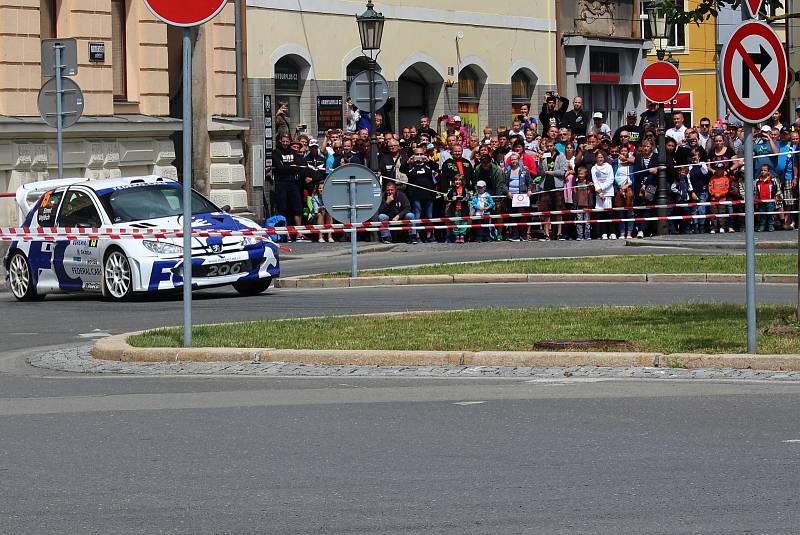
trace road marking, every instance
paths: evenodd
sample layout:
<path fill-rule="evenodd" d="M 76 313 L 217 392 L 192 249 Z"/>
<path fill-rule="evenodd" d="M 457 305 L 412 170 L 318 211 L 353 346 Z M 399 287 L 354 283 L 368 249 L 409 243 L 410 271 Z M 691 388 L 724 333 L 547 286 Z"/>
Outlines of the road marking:
<path fill-rule="evenodd" d="M 800 439 L 790 439 L 788 440 L 781 441 L 784 443 L 800 443 Z"/>
<path fill-rule="evenodd" d="M 100 331 L 99 329 L 95 329 L 93 332 L 87 333 L 78 334 L 78 337 L 83 338 L 102 338 L 111 336 L 111 334 L 106 332 Z"/>
<path fill-rule="evenodd" d="M 486 403 L 486 401 L 467 401 L 463 402 L 458 402 L 452 403 L 455 405 L 464 406 L 477 405 Z"/>
<path fill-rule="evenodd" d="M 526 383 L 531 384 L 554 385 L 571 385 L 579 383 L 592 383 L 610 381 L 615 379 L 613 378 L 585 377 L 573 377 L 569 378 L 565 377 L 563 378 L 538 378 L 525 381 Z"/>

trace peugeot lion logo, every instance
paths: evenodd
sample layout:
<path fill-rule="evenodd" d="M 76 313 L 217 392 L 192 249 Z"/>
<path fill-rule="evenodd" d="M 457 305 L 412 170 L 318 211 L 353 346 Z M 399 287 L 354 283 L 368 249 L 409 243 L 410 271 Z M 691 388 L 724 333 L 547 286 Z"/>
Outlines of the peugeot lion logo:
<path fill-rule="evenodd" d="M 210 245 L 210 248 L 213 253 L 218 253 L 222 251 L 222 245 L 220 244 L 214 244 Z"/>

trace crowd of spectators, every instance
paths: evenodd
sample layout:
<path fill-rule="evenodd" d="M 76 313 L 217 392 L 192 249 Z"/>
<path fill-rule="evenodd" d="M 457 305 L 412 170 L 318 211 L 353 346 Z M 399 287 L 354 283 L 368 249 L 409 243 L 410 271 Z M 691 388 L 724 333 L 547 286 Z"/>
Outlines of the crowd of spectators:
<path fill-rule="evenodd" d="M 612 131 L 602 113 L 589 113 L 579 96 L 570 100 L 549 92 L 537 118 L 524 106 L 508 125 L 470 133 L 459 116 L 421 117 L 419 123 L 391 132 L 379 112 L 374 118 L 378 149 L 378 173 L 383 185 L 383 201 L 375 221 L 449 217 L 448 230 L 382 231 L 382 241 L 407 240 L 413 243 L 439 240 L 452 243 L 493 240 L 582 240 L 650 237 L 658 230 L 656 221 L 609 222 L 609 218 L 645 218 L 657 215 L 659 170 L 666 169 L 670 204 L 744 200 L 743 126 L 735 118 L 702 119 L 695 125 L 685 125 L 683 112 L 668 114 L 665 153 L 658 153 L 660 109 L 652 102 L 643 114 L 628 110 L 625 124 Z M 279 134 L 273 160 L 275 210 L 291 225 L 331 223 L 321 197 L 321 185 L 332 170 L 347 163 L 370 164 L 370 119 L 348 102 L 347 128 L 329 131 L 319 140 L 297 131 L 293 138 L 286 129 Z M 768 123 L 753 130 L 755 162 L 755 196 L 758 211 L 776 213 L 758 217 L 757 230 L 792 229 L 796 218 L 800 136 L 800 105 L 793 124 L 782 124 L 779 112 Z M 729 215 L 722 218 L 677 218 L 668 222 L 670 233 L 731 233 L 743 228 L 742 203 L 668 208 L 668 216 Z M 557 215 L 520 216 L 502 221 L 535 225 L 494 228 L 471 228 L 467 216 L 587 209 L 602 209 L 594 212 Z M 313 235 L 321 241 L 334 241 L 330 231 Z M 308 239 L 298 233 L 296 240 Z"/>

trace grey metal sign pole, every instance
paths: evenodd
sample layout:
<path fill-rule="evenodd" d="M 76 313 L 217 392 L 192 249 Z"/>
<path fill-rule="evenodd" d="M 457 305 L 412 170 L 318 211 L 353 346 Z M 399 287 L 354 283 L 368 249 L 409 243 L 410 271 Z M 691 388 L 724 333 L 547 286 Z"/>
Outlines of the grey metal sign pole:
<path fill-rule="evenodd" d="M 747 316 L 747 339 L 748 353 L 757 353 L 756 322 L 755 246 L 754 217 L 754 165 L 753 158 L 754 154 L 752 124 L 744 123 L 745 180 L 745 207 L 746 247 L 746 294 Z"/>
<path fill-rule="evenodd" d="M 351 234 L 351 277 L 356 278 L 358 277 L 358 236 L 357 230 L 353 227 Z M 351 223 L 357 223 L 358 218 L 357 209 L 357 199 L 356 190 L 357 186 L 356 181 L 356 177 L 350 177 L 348 186 L 351 212 L 350 217 Z"/>
<path fill-rule="evenodd" d="M 56 99 L 57 151 L 57 174 L 59 179 L 63 179 L 63 91 L 62 82 L 63 66 L 62 53 L 65 47 L 61 44 L 57 42 L 54 46 L 55 50 L 55 68 L 56 90 Z"/>
<path fill-rule="evenodd" d="M 186 27 L 183 32 L 183 174 L 183 203 L 184 207 L 183 220 L 183 297 L 184 347 L 192 347 L 192 222 L 192 100 L 192 55 L 191 28 Z"/>

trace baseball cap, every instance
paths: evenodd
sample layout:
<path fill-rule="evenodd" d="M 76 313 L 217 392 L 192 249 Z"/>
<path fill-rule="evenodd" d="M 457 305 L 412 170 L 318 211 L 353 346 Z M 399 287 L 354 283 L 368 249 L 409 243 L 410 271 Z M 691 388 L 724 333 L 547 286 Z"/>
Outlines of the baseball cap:
<path fill-rule="evenodd" d="M 309 140 L 309 147 L 314 146 L 318 147 L 320 146 L 318 140 L 313 138 Z"/>
<path fill-rule="evenodd" d="M 456 115 L 452 117 L 452 120 L 455 122 L 462 122 L 462 119 L 457 115 Z"/>
<path fill-rule="evenodd" d="M 454 117 L 449 117 L 447 120 L 447 124 L 455 124 L 455 120 Z"/>
<path fill-rule="evenodd" d="M 546 97 L 546 101 L 556 101 L 556 97 L 553 95 L 549 95 Z"/>
<path fill-rule="evenodd" d="M 426 147 L 428 149 L 426 150 L 431 150 L 435 148 L 435 145 L 432 143 L 428 143 Z"/>
<path fill-rule="evenodd" d="M 721 162 L 717 162 L 712 165 L 712 167 L 715 169 L 723 169 L 726 167 L 725 163 Z"/>
<path fill-rule="evenodd" d="M 483 163 L 488 163 L 492 162 L 492 157 L 488 155 L 485 155 L 480 158 L 480 162 Z"/>
<path fill-rule="evenodd" d="M 772 129 L 770 126 L 766 125 L 765 125 L 761 127 L 761 132 L 766 133 L 771 133 Z"/>
<path fill-rule="evenodd" d="M 795 108 L 796 110 L 800 110 L 800 103 L 798 103 Z"/>
<path fill-rule="evenodd" d="M 486 183 L 485 181 L 481 180 L 480 180 L 476 183 L 476 187 L 483 187 L 485 188 L 487 184 Z"/>
<path fill-rule="evenodd" d="M 780 129 L 780 134 L 787 134 L 791 131 L 786 127 L 785 126 Z"/>
<path fill-rule="evenodd" d="M 603 119 L 603 114 L 599 112 L 597 112 L 593 114 L 593 119 Z"/>
<path fill-rule="evenodd" d="M 637 111 L 632 109 L 627 112 L 627 117 L 636 117 L 637 115 Z"/>

